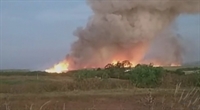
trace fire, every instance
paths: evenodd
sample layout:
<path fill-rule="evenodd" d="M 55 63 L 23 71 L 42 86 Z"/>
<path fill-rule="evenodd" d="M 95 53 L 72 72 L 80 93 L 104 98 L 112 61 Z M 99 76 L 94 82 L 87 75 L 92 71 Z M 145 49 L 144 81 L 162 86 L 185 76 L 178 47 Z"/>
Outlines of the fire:
<path fill-rule="evenodd" d="M 155 67 L 162 67 L 167 65 L 157 64 L 152 65 Z M 172 67 L 181 66 L 180 64 L 170 64 L 172 65 L 168 65 Z"/>
<path fill-rule="evenodd" d="M 182 66 L 179 64 L 171 64 L 171 66 Z"/>
<path fill-rule="evenodd" d="M 63 61 L 53 66 L 52 68 L 45 70 L 45 72 L 52 73 L 62 73 L 68 71 L 69 70 L 68 66 L 69 68 L 69 63 L 65 61 Z"/>
<path fill-rule="evenodd" d="M 113 60 L 112 63 L 113 64 L 115 65 L 116 64 L 119 62 L 123 62 L 123 60 Z M 130 61 L 131 65 L 131 67 L 134 67 L 138 64 L 133 61 Z M 130 65 L 125 65 L 125 68 L 127 66 L 128 67 Z"/>
<path fill-rule="evenodd" d="M 118 61 L 117 60 L 113 60 L 112 63 L 113 64 L 117 64 Z"/>
<path fill-rule="evenodd" d="M 61 73 L 69 71 L 69 65 L 71 69 L 70 62 L 65 60 L 63 61 L 62 61 L 59 63 L 53 66 L 52 68 L 45 70 L 45 72 L 52 73 Z M 130 65 L 128 64 L 127 66 L 135 67 L 137 64 L 149 64 L 148 62 L 144 63 L 139 62 L 135 62 L 130 60 Z M 166 66 L 168 65 L 162 65 L 165 64 L 160 62 L 158 63 L 159 62 L 154 62 L 153 65 L 155 67 L 159 67 Z M 111 63 L 111 64 L 115 64 L 114 65 L 118 63 L 119 61 L 120 63 L 124 61 L 125 60 L 114 59 L 116 60 L 112 60 Z M 180 64 L 176 63 L 174 63 L 172 64 L 167 66 L 180 66 Z M 91 68 L 93 67 L 89 67 L 85 66 L 82 68 Z M 82 69 L 80 68 L 74 68 L 77 69 Z"/>

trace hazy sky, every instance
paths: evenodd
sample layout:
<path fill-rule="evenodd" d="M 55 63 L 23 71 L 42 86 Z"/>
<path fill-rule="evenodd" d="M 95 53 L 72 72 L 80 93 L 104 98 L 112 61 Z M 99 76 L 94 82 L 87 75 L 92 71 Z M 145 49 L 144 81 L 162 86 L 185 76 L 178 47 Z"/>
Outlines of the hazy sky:
<path fill-rule="evenodd" d="M 56 63 L 63 59 L 69 50 L 71 45 L 76 38 L 73 36 L 73 32 L 76 28 L 80 26 L 84 26 L 87 22 L 87 20 L 92 13 L 92 12 L 84 0 L 1 0 L 0 5 L 1 11 L 0 18 L 1 16 L 0 29 L 1 27 L 0 36 L 0 69 L 19 69 L 17 68 L 26 69 L 43 69 L 47 67 L 51 66 Z M 187 55 L 190 56 L 189 60 L 200 60 L 200 15 L 181 15 L 176 22 L 179 28 L 178 32 L 184 37 L 186 43 L 191 43 L 190 49 L 191 53 Z"/>

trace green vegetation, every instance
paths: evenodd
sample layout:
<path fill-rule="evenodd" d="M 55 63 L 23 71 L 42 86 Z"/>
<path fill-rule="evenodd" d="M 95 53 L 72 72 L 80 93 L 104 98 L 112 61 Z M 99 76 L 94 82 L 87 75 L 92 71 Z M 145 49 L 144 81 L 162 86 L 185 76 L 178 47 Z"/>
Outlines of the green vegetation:
<path fill-rule="evenodd" d="M 131 63 L 127 61 L 122 61 L 124 62 L 119 62 L 115 64 L 110 64 L 106 65 L 104 69 L 87 69 L 78 71 L 73 74 L 74 78 L 78 80 L 82 80 L 90 78 L 99 78 L 105 80 L 111 78 L 123 80 L 126 80 L 130 82 L 137 87 L 142 88 L 150 88 L 161 87 L 167 83 L 173 83 L 174 85 L 177 83 L 183 83 L 185 87 L 186 86 L 199 86 L 198 72 L 200 69 L 200 68 L 180 68 L 176 67 L 176 69 L 168 69 L 170 68 L 166 69 L 162 67 L 154 67 L 152 64 L 148 65 L 140 65 L 140 64 L 133 68 L 131 68 Z M 173 81 L 169 82 L 166 81 L 169 76 L 172 80 Z M 186 74 L 189 72 L 190 72 L 190 74 Z M 162 80 L 165 79 L 167 79 L 166 80 Z"/>
<path fill-rule="evenodd" d="M 122 62 L 118 62 L 115 64 L 109 64 L 104 67 L 106 68 L 76 70 L 77 71 L 70 71 L 66 73 L 58 74 L 51 74 L 44 72 L 40 71 L 24 72 L 16 71 L 18 72 L 0 72 L 0 76 L 23 76 L 32 77 L 32 76 L 37 79 L 27 79 L 26 81 L 18 80 L 13 80 L 1 79 L 0 82 L 0 86 L 5 85 L 5 84 L 9 86 L 23 84 L 21 85 L 31 84 L 35 85 L 34 84 L 39 82 L 43 82 L 44 83 L 40 85 L 45 85 L 45 82 L 49 84 L 53 84 L 50 86 L 57 86 L 56 89 L 51 89 L 57 91 L 61 91 L 77 89 L 84 89 L 78 85 L 83 84 L 90 83 L 90 81 L 94 81 L 93 83 L 98 85 L 93 85 L 89 84 L 84 86 L 85 87 L 90 88 L 88 89 L 96 88 L 103 88 L 103 87 L 107 88 L 120 87 L 115 85 L 116 86 L 110 87 L 104 85 L 109 85 L 108 82 L 113 84 L 114 85 L 112 81 L 110 80 L 114 80 L 114 79 L 126 82 L 128 86 L 136 87 L 141 88 L 154 88 L 159 87 L 163 88 L 167 86 L 170 87 L 170 85 L 174 85 L 177 83 L 183 83 L 181 84 L 185 87 L 197 86 L 200 87 L 200 68 L 197 67 L 193 68 L 180 68 L 176 67 L 176 69 L 170 69 L 169 67 L 166 69 L 162 67 L 154 67 L 152 64 L 148 65 L 142 65 L 138 64 L 137 66 L 133 68 L 131 67 L 131 63 L 126 60 Z M 43 76 L 46 77 L 61 77 L 65 78 L 66 77 L 71 78 L 71 80 L 74 80 L 73 83 L 66 83 L 65 85 L 59 84 L 59 81 L 55 82 L 57 83 L 47 81 L 39 78 Z M 51 90 L 47 90 L 48 85 L 46 88 L 47 92 Z M 171 81 L 167 81 L 170 77 Z M 91 87 L 87 87 L 87 86 L 91 85 Z M 105 86 L 100 86 L 101 84 Z M 58 87 L 62 87 L 60 88 L 58 90 Z M 42 90 L 40 91 L 44 91 L 46 90 Z"/>
<path fill-rule="evenodd" d="M 153 67 L 153 65 L 138 65 L 133 69 L 132 69 L 129 71 L 130 75 L 130 80 L 137 85 L 135 86 L 137 87 L 155 87 L 161 84 L 161 78 L 164 71 L 164 69 L 160 67 Z"/>
<path fill-rule="evenodd" d="M 50 74 L 45 72 L 37 71 L 32 72 L 18 71 L 0 72 L 0 110 L 65 110 L 69 109 L 84 110 L 89 110 L 118 109 L 121 107 L 121 109 L 128 110 L 137 108 L 139 110 L 164 110 L 163 108 L 170 108 L 170 110 L 177 110 L 182 108 L 198 110 L 199 105 L 198 96 L 199 92 L 197 87 L 200 87 L 200 72 L 199 68 L 177 67 L 153 67 L 153 65 L 138 65 L 132 69 L 129 61 L 125 61 L 114 64 L 109 64 L 104 67 L 106 68 L 75 70 L 77 71 L 70 71 L 66 73 L 58 74 Z M 115 105 L 121 105 L 119 107 Z M 179 84 L 181 84 L 181 89 Z"/>
<path fill-rule="evenodd" d="M 50 74 L 42 71 L 25 71 L 27 72 L 21 71 L 11 71 L 3 72 L 5 71 L 0 71 L 0 76 L 33 76 L 37 75 L 44 76 L 52 75 L 54 74 Z M 55 73 L 54 75 L 56 75 Z"/>

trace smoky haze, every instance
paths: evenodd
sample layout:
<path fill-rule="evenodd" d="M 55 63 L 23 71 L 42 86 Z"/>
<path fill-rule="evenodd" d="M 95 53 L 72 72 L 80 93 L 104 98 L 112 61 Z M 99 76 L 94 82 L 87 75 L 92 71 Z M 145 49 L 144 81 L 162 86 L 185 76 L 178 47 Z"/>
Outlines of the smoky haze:
<path fill-rule="evenodd" d="M 138 63 L 145 62 L 150 63 L 154 63 L 158 62 L 164 65 L 169 65 L 173 63 L 181 64 L 183 56 L 185 51 L 181 38 L 172 27 L 175 25 L 174 22 L 177 17 L 181 14 L 198 14 L 200 11 L 200 0 L 147 0 L 105 0 L 88 0 L 88 4 L 92 9 L 94 14 L 90 18 L 86 26 L 84 27 L 79 27 L 73 34 L 79 39 L 72 44 L 70 53 L 68 54 L 66 58 L 70 63 L 70 68 L 98 67 L 101 67 L 115 59 L 120 60 L 129 60 Z M 152 43 L 155 43 L 156 47 L 159 46 L 159 48 L 155 48 L 151 47 Z"/>

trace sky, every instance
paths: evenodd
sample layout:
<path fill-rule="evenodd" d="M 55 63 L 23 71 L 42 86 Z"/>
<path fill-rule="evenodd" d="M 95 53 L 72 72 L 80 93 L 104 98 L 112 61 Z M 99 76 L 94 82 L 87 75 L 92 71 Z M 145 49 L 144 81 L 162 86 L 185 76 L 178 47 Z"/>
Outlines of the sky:
<path fill-rule="evenodd" d="M 39 70 L 47 68 L 60 61 L 63 60 L 66 55 L 70 49 L 70 45 L 77 39 L 73 34 L 74 30 L 79 27 L 84 27 L 92 13 L 85 0 L 1 0 L 0 5 L 0 19 L 1 17 L 0 26 L 0 69 L 24 69 Z M 188 61 L 200 60 L 200 15 L 181 15 L 176 19 L 176 23 L 178 28 L 177 32 L 181 34 L 187 44 L 191 44 L 188 55 Z"/>

